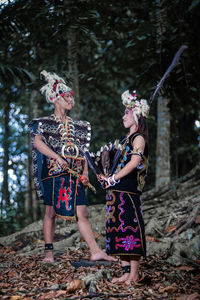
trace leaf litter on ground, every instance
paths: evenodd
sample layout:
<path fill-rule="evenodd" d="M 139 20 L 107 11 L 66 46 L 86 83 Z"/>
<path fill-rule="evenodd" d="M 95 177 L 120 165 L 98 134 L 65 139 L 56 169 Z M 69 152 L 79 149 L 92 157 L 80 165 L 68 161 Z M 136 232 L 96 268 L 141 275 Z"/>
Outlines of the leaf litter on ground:
<path fill-rule="evenodd" d="M 41 263 L 43 257 L 40 255 L 19 255 L 10 247 L 2 247 L 0 251 L 0 297 L 2 300 L 7 299 L 11 300 L 50 299 L 91 299 L 97 297 L 100 299 L 150 299 L 195 300 L 199 299 L 200 287 L 200 268 L 183 264 L 178 266 L 170 265 L 162 256 L 156 255 L 152 256 L 148 256 L 146 260 L 141 260 L 141 272 L 145 275 L 141 286 L 134 285 L 128 286 L 124 284 L 111 284 L 112 277 L 120 275 L 121 268 L 119 263 L 90 262 L 88 249 L 71 250 L 61 254 L 55 252 L 55 262 L 51 264 L 47 264 Z M 92 277 L 90 282 L 86 285 L 83 279 Z M 95 291 L 92 295 L 91 291 Z"/>

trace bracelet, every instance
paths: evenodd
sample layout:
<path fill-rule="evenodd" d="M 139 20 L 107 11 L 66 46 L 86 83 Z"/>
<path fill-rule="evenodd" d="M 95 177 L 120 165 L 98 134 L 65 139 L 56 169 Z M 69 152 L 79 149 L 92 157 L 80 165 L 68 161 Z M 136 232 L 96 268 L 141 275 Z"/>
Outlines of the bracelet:
<path fill-rule="evenodd" d="M 120 178 L 117 182 L 115 179 L 115 175 L 117 174 L 113 174 L 112 177 L 112 181 L 113 179 L 114 184 L 116 184 L 120 182 Z"/>
<path fill-rule="evenodd" d="M 110 178 L 109 176 L 107 181 L 109 185 L 110 186 L 114 186 L 115 184 L 116 183 L 111 184 L 110 181 L 111 179 L 112 181 L 112 177 L 110 175 Z"/>

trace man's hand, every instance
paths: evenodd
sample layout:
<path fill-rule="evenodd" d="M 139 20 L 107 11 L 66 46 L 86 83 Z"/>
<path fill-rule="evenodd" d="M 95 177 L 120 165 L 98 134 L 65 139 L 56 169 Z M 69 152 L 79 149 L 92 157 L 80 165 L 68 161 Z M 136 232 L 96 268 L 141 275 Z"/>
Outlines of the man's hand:
<path fill-rule="evenodd" d="M 101 174 L 97 175 L 97 178 L 100 183 L 101 183 L 104 188 L 108 188 L 109 186 L 108 181 L 108 177 L 103 175 L 104 174 Z"/>
<path fill-rule="evenodd" d="M 61 169 L 63 170 L 67 170 L 68 166 L 68 164 L 64 159 L 59 156 L 58 157 L 56 160 L 56 162 Z"/>
<path fill-rule="evenodd" d="M 88 185 L 89 181 L 89 180 L 88 176 L 84 175 L 83 174 L 80 178 L 83 185 L 86 186 Z"/>

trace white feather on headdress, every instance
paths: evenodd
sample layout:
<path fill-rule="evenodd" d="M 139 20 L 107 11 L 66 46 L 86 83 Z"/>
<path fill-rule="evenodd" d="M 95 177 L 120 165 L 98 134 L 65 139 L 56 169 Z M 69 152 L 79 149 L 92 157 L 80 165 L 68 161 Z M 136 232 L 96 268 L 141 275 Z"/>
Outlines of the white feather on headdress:
<path fill-rule="evenodd" d="M 52 103 L 53 103 L 57 100 L 59 96 L 63 95 L 64 93 L 71 92 L 73 95 L 73 92 L 71 88 L 67 86 L 64 80 L 60 77 L 57 74 L 48 72 L 44 70 L 40 73 L 40 74 L 44 76 L 46 81 L 47 81 L 47 84 L 43 86 L 40 90 L 42 94 L 46 94 L 45 95 L 47 102 Z"/>

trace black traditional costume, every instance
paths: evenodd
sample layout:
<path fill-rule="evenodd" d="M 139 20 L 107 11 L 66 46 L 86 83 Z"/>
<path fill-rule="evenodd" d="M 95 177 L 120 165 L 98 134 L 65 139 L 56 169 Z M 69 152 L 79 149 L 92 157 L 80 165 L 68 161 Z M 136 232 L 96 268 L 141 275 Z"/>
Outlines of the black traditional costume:
<path fill-rule="evenodd" d="M 147 166 L 148 150 L 146 146 L 140 162 L 136 169 L 121 179 L 119 183 L 115 184 L 115 186 L 108 189 L 106 195 L 106 246 L 107 254 L 112 255 L 140 255 L 146 256 L 146 246 L 144 229 L 144 225 L 140 195 L 141 195 L 145 182 L 145 178 L 147 170 Z M 133 149 L 133 140 L 140 134 L 135 133 L 127 138 L 123 138 L 121 142 L 123 149 L 115 174 L 130 161 L 132 155 L 141 155 L 137 151 L 137 149 Z"/>
<path fill-rule="evenodd" d="M 133 148 L 133 141 L 139 135 L 144 137 L 141 133 L 135 132 L 128 137 L 124 137 L 119 140 L 116 140 L 113 144 L 109 143 L 103 147 L 96 153 L 86 153 L 87 160 L 94 173 L 99 174 L 103 174 L 108 178 L 107 181 L 108 186 L 106 194 L 106 249 L 108 255 L 131 255 L 146 256 L 146 246 L 144 225 L 140 195 L 141 196 L 145 182 L 145 178 L 147 173 L 148 153 L 148 148 L 146 143 L 143 155 L 140 150 Z M 142 115 L 145 119 L 148 115 L 149 107 L 145 99 L 137 100 L 136 90 L 131 95 L 128 90 L 122 94 L 123 103 L 128 109 L 132 109 L 135 121 L 138 125 L 138 116 Z M 140 162 L 136 168 L 132 170 L 129 174 L 123 177 L 118 181 L 115 180 L 115 175 L 128 164 L 131 160 L 132 155 L 139 155 L 141 158 Z"/>
<path fill-rule="evenodd" d="M 52 115 L 51 116 L 42 118 L 34 119 L 30 122 L 29 127 L 31 135 L 32 144 L 33 168 L 34 181 L 39 199 L 44 199 L 44 204 L 53 205 L 57 216 L 66 219 L 71 219 L 75 218 L 76 205 L 77 197 L 79 197 L 79 201 L 85 201 L 85 192 L 83 184 L 81 182 L 81 177 L 83 170 L 85 160 L 83 152 L 89 149 L 91 134 L 91 127 L 89 122 L 76 120 L 69 117 L 66 118 L 65 124 L 60 121 L 59 117 Z M 54 159 L 47 157 L 39 152 L 34 146 L 34 137 L 38 134 L 42 135 L 44 143 L 52 150 L 66 160 L 68 163 L 69 168 L 63 171 Z"/>

